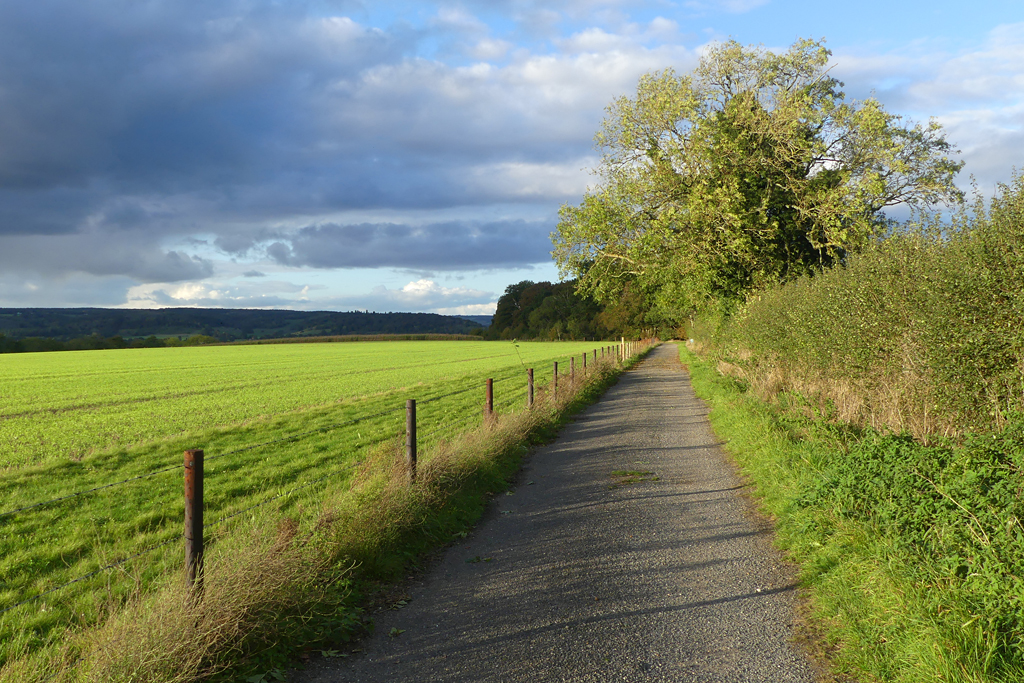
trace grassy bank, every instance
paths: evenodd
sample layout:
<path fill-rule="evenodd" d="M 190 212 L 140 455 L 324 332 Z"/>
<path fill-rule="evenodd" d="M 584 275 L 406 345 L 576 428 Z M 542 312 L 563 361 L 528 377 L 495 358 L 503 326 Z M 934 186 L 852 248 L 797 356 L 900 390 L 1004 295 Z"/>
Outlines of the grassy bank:
<path fill-rule="evenodd" d="M 490 495 L 502 490 L 531 444 L 550 438 L 571 414 L 599 396 L 620 372 L 610 363 L 599 363 L 571 392 L 563 379 L 557 400 L 541 391 L 534 410 L 501 415 L 497 420 L 461 435 L 456 442 L 439 441 L 421 457 L 417 482 L 411 487 L 401 464 L 399 441 L 393 438 L 368 451 L 341 480 L 320 482 L 286 507 L 274 505 L 243 513 L 230 530 L 215 529 L 206 561 L 204 591 L 200 600 L 189 594 L 179 571 L 148 579 L 145 591 L 140 571 L 126 564 L 121 574 L 136 579 L 137 593 L 113 595 L 102 604 L 100 625 L 73 629 L 52 645 L 12 657 L 0 673 L 0 681 L 154 681 L 235 680 L 266 674 L 295 656 L 303 647 L 336 648 L 360 632 L 359 599 L 369 585 L 402 577 L 423 553 L 452 541 L 479 517 Z"/>
<path fill-rule="evenodd" d="M 925 445 L 907 435 L 885 434 L 813 415 L 813 404 L 794 394 L 779 394 L 771 406 L 754 395 L 747 383 L 722 374 L 714 365 L 683 349 L 682 361 L 689 366 L 696 392 L 712 406 L 711 423 L 753 485 L 765 511 L 776 519 L 779 542 L 790 558 L 800 564 L 802 581 L 810 590 L 814 625 L 820 629 L 835 672 L 860 680 L 897 681 L 1006 682 L 1024 680 L 1024 500 L 1024 421 L 1012 419 L 996 434 L 970 436 L 957 443 Z"/>

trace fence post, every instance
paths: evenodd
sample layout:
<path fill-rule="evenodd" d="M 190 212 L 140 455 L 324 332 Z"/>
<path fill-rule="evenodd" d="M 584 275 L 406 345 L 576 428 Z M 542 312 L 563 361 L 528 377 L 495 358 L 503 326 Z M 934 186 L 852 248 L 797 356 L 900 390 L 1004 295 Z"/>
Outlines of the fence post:
<path fill-rule="evenodd" d="M 534 401 L 534 369 L 530 367 L 527 371 L 528 383 L 527 408 L 532 408 Z"/>
<path fill-rule="evenodd" d="M 185 509 L 184 526 L 186 573 L 188 584 L 194 595 L 200 595 L 203 588 L 203 487 L 204 453 L 203 449 L 193 449 L 184 451 L 184 479 Z"/>
<path fill-rule="evenodd" d="M 489 377 L 486 381 L 485 404 L 485 418 L 493 418 L 493 379 Z"/>
<path fill-rule="evenodd" d="M 582 372 L 584 376 L 586 376 L 587 370 L 587 354 L 584 352 L 582 355 Z"/>
<path fill-rule="evenodd" d="M 571 385 L 575 386 L 575 358 L 573 355 L 570 359 L 570 379 Z"/>
<path fill-rule="evenodd" d="M 406 461 L 410 485 L 415 483 L 416 475 L 417 448 L 416 421 L 416 403 L 415 399 L 408 399 L 406 402 L 406 428 L 407 432 L 406 441 Z"/>
<path fill-rule="evenodd" d="M 557 399 L 558 383 L 558 362 L 554 360 L 553 365 L 553 378 L 552 382 L 553 390 L 553 398 Z"/>
<path fill-rule="evenodd" d="M 598 354 L 597 349 L 593 349 L 593 363 L 596 365 L 598 361 L 597 352 Z"/>

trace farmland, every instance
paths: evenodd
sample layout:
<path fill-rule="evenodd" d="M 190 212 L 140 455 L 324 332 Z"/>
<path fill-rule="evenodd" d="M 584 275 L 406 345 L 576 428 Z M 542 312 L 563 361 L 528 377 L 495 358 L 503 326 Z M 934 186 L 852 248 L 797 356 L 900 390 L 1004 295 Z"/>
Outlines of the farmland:
<path fill-rule="evenodd" d="M 525 367 L 535 367 L 538 386 L 549 383 L 553 362 L 593 350 L 598 343 L 466 342 L 397 342 L 180 348 L 13 355 L 0 358 L 0 625 L 0 662 L 58 641 L 69 624 L 90 625 L 140 586 L 156 585 L 181 564 L 181 452 L 187 448 L 204 448 L 207 454 L 205 515 L 214 538 L 245 517 L 249 508 L 270 501 L 283 512 L 318 498 L 327 487 L 344 487 L 362 453 L 390 441 L 397 447 L 405 426 L 404 401 L 409 398 L 420 400 L 419 425 L 422 448 L 480 423 L 485 378 L 494 377 L 496 412 L 522 409 L 525 399 Z M 80 582 L 46 593 L 79 578 Z"/>

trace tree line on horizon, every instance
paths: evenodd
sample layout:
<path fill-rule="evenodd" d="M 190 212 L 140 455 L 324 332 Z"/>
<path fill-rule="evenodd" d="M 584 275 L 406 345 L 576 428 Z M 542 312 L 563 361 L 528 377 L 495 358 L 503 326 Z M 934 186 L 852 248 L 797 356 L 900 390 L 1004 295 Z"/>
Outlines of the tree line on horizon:
<path fill-rule="evenodd" d="M 613 302 L 605 304 L 598 303 L 593 297 L 578 290 L 577 282 L 573 280 L 556 283 L 525 280 L 508 286 L 498 301 L 491 325 L 482 332 L 482 338 L 492 340 L 528 339 L 558 341 L 563 340 L 614 339 L 620 336 L 655 335 L 658 331 L 644 324 L 642 304 L 627 294 Z"/>
<path fill-rule="evenodd" d="M 453 316 L 425 313 L 396 313 L 222 309 L 173 308 L 165 309 L 113 309 L 91 308 L 50 309 L 38 308 L 0 308 L 0 353 L 174 346 L 243 340 L 395 334 L 480 334 L 484 330 L 479 323 Z"/>

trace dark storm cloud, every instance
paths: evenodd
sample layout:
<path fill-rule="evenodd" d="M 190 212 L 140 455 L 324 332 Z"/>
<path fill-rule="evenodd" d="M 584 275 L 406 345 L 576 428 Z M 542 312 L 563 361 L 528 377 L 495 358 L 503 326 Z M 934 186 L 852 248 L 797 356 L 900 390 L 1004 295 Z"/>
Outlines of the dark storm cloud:
<path fill-rule="evenodd" d="M 281 136 L 281 125 L 296 121 L 292 106 L 328 80 L 350 78 L 368 65 L 400 59 L 402 48 L 389 35 L 361 28 L 351 21 L 315 22 L 307 18 L 308 3 L 224 2 L 79 2 L 44 0 L 32 3 L 3 3 L 0 8 L 0 183 L 6 187 L 52 187 L 78 184 L 98 175 L 116 178 L 130 185 L 145 185 L 154 180 L 183 182 L 199 169 L 209 178 L 250 165 L 268 151 L 255 142 Z"/>
<path fill-rule="evenodd" d="M 419 28 L 397 21 L 381 30 L 360 23 L 359 3 L 157 0 L 149 2 L 42 0 L 0 3 L 0 264 L 10 272 L 60 277 L 76 274 L 130 277 L 134 282 L 174 282 L 205 277 L 214 271 L 210 262 L 184 251 L 215 257 L 213 249 L 240 260 L 267 251 L 278 262 L 326 268 L 393 264 L 415 270 L 482 267 L 547 261 L 549 226 L 511 225 L 507 235 L 494 226 L 441 224 L 425 228 L 323 225 L 298 232 L 281 227 L 321 221 L 353 210 L 428 211 L 502 203 L 540 204 L 544 214 L 579 192 L 578 176 L 605 93 L 591 94 L 593 82 L 607 81 L 607 69 L 592 65 L 584 78 L 557 59 L 502 67 L 483 64 L 455 66 L 422 57 L 420 46 L 438 41 L 469 45 L 487 36 L 487 26 L 471 21 L 425 21 Z"/>
<path fill-rule="evenodd" d="M 450 222 L 418 226 L 396 224 L 320 225 L 303 228 L 289 239 L 275 242 L 266 247 L 268 255 L 282 265 L 324 268 L 363 268 L 386 267 L 395 268 L 461 270 L 506 267 L 519 267 L 549 260 L 550 243 L 547 237 L 551 229 L 551 223 L 541 221 L 531 222 L 517 220 L 484 223 Z"/>
<path fill-rule="evenodd" d="M 398 197 L 408 206 L 431 204 L 455 166 L 504 158 L 564 158 L 564 130 L 549 133 L 525 101 L 517 112 L 493 106 L 508 88 L 485 73 L 458 73 L 443 65 L 412 57 L 419 40 L 430 33 L 397 26 L 384 31 L 368 28 L 344 17 L 326 18 L 311 15 L 319 5 L 303 2 L 161 1 L 138 3 L 44 0 L 32 3 L 0 3 L 0 191 L 21 193 L 0 218 L 0 233 L 72 231 L 113 197 L 198 194 L 227 212 L 266 211 L 268 202 L 278 202 L 283 213 L 292 211 L 285 191 L 297 187 L 306 208 L 350 208 L 353 200 L 365 206 L 390 205 Z M 591 127 L 574 132 L 572 144 L 589 142 Z M 34 220 L 43 206 L 64 207 Z"/>
<path fill-rule="evenodd" d="M 138 282 L 175 282 L 209 277 L 215 271 L 210 261 L 178 251 L 161 249 L 144 236 L 124 233 L 101 241 L 102 248 L 97 247 L 97 236 L 92 234 L 21 236 L 12 236 L 5 239 L 0 254 L 0 270 L 9 273 L 22 271 L 46 278 L 61 277 L 66 274 L 85 274 L 95 276 L 127 276 Z M 44 260 L 38 257 L 44 253 Z"/>

